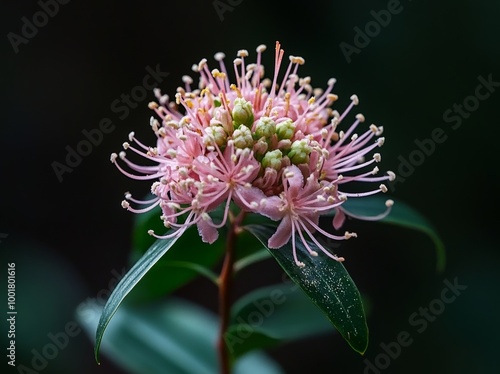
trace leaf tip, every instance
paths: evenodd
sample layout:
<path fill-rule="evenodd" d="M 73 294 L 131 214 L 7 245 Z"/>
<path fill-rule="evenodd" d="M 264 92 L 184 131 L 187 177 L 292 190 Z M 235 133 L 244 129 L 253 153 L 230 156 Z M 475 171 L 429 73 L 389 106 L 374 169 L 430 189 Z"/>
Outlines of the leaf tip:
<path fill-rule="evenodd" d="M 98 343 L 96 343 L 96 345 L 94 349 L 94 358 L 98 366 L 99 364 L 100 366 L 99 352 L 100 344 Z"/>

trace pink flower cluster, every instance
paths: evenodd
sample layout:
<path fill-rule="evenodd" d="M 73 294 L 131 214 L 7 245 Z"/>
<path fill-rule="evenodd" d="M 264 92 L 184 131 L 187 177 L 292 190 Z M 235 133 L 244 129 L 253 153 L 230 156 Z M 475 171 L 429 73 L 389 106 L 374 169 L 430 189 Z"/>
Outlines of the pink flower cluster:
<path fill-rule="evenodd" d="M 351 103 L 341 114 L 329 107 L 338 99 L 332 92 L 336 79 L 330 79 L 325 90 L 311 88 L 309 77 L 300 78 L 296 71 L 304 62 L 304 58 L 292 56 L 280 84 L 278 78 L 284 52 L 277 41 L 273 80 L 265 79 L 261 57 L 266 48 L 263 44 L 256 49 L 256 63 L 247 63 L 248 52 L 240 49 L 233 63 L 235 82 L 231 83 L 222 52 L 214 56 L 220 67 L 210 70 L 206 58 L 192 68 L 200 77 L 198 87 L 193 89 L 193 79 L 187 75 L 183 77 L 184 87 L 178 87 L 174 103 L 159 91 L 154 91 L 159 103 L 151 102 L 148 106 L 156 112 L 157 118 L 151 117 L 151 127 L 158 138 L 155 148 L 142 144 L 132 132 L 123 147 L 155 163 L 150 166 L 141 166 L 130 161 L 125 152 L 111 154 L 111 160 L 124 175 L 140 180 L 154 180 L 151 189 L 154 199 L 147 201 L 136 200 L 128 192 L 121 206 L 139 214 L 160 205 L 164 226 L 174 230 L 162 237 L 150 232 L 156 238 L 169 238 L 182 235 L 187 228 L 196 224 L 202 240 L 211 244 L 218 238 L 218 229 L 225 225 L 230 214 L 230 203 L 234 202 L 242 210 L 259 214 L 280 222 L 275 233 L 268 241 L 269 248 L 279 248 L 292 240 L 294 258 L 297 265 L 304 266 L 297 257 L 295 241 L 298 236 L 313 257 L 317 255 L 308 243 L 313 242 L 328 256 L 338 261 L 344 260 L 330 252 L 314 236 L 315 231 L 334 240 L 347 239 L 357 235 L 346 231 L 344 235 L 334 235 L 320 228 L 318 223 L 320 215 L 336 210 L 332 227 L 339 229 L 347 216 L 342 205 L 348 198 L 356 198 L 388 191 L 383 181 L 395 179 L 394 173 L 376 177 L 381 156 L 373 151 L 383 145 L 382 128 L 372 125 L 362 134 L 355 133 L 357 126 L 365 120 L 363 114 L 356 114 L 354 123 L 344 132 L 337 129 L 353 107 L 359 103 L 356 95 L 351 96 Z M 364 192 L 346 192 L 342 186 L 352 182 L 364 182 L 375 183 L 375 187 Z M 222 205 L 224 209 L 223 219 L 215 223 L 210 213 Z M 132 172 L 127 171 L 119 164 L 119 158 Z M 387 200 L 386 215 L 389 211 L 393 201 Z"/>

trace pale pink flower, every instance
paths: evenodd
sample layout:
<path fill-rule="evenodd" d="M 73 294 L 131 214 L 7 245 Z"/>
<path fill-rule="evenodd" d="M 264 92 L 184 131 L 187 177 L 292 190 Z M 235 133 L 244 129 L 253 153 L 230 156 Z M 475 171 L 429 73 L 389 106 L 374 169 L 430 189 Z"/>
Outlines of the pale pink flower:
<path fill-rule="evenodd" d="M 380 154 L 372 152 L 383 144 L 382 128 L 372 125 L 361 136 L 354 132 L 364 120 L 363 115 L 358 114 L 354 123 L 345 132 L 336 130 L 359 100 L 354 94 L 351 98 L 351 105 L 341 114 L 329 108 L 338 97 L 331 93 L 336 79 L 330 79 L 325 90 L 311 88 L 309 77 L 301 78 L 297 75 L 298 67 L 304 63 L 304 58 L 292 56 L 283 77 L 277 80 L 284 53 L 277 42 L 273 79 L 264 79 L 264 69 L 261 60 L 265 46 L 259 46 L 255 63 L 247 63 L 248 52 L 241 49 L 233 63 L 235 82 L 231 83 L 222 52 L 214 55 L 219 67 L 210 71 L 205 58 L 192 69 L 200 75 L 198 87 L 193 89 L 193 78 L 183 76 L 184 87 L 179 87 L 173 103 L 158 90 L 154 91 L 159 103 L 153 102 L 148 106 L 155 111 L 158 119 L 151 118 L 151 126 L 157 137 L 156 147 L 147 147 L 130 134 L 130 143 L 124 143 L 124 148 L 138 154 L 154 163 L 151 167 L 134 164 L 124 152 L 111 155 L 111 161 L 126 175 L 137 180 L 153 180 L 151 191 L 155 198 L 146 201 L 136 200 L 128 192 L 122 206 L 139 214 L 160 205 L 165 226 L 175 230 L 164 236 L 153 235 L 159 238 L 168 238 L 180 235 L 189 227 L 196 224 L 203 241 L 211 243 L 218 238 L 218 229 L 227 223 L 231 201 L 245 211 L 263 215 L 280 223 L 276 232 L 268 241 L 269 248 L 279 248 L 292 240 L 293 255 L 297 265 L 304 265 L 297 257 L 295 241 L 298 237 L 313 256 L 318 254 L 307 244 L 312 242 L 328 256 L 338 261 L 344 260 L 331 253 L 314 237 L 315 232 L 336 240 L 349 239 L 357 234 L 346 232 L 342 235 L 334 235 L 320 228 L 318 223 L 320 215 L 336 210 L 332 226 L 338 230 L 344 222 L 346 213 L 341 205 L 349 198 L 356 198 L 388 191 L 382 181 L 394 179 L 394 173 L 390 172 L 383 176 L 375 176 L 379 169 L 371 164 L 381 162 Z M 343 185 L 352 182 L 373 182 L 378 187 L 359 193 L 343 191 Z M 221 205 L 224 212 L 220 222 L 214 222 L 210 213 Z M 376 217 L 356 217 L 364 219 L 380 219 L 389 212 L 392 201 L 388 199 L 386 212 Z M 127 171 L 117 162 L 120 158 L 133 173 Z M 186 217 L 180 224 L 177 220 L 180 216 Z"/>

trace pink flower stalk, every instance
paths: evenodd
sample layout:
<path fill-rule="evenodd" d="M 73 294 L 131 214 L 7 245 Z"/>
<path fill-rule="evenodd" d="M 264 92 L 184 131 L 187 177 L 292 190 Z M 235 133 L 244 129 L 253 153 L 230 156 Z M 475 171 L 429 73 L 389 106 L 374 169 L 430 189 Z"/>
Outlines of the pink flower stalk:
<path fill-rule="evenodd" d="M 155 111 L 158 118 L 151 117 L 151 126 L 157 137 L 156 147 L 147 147 L 130 134 L 130 143 L 124 143 L 124 148 L 154 162 L 154 166 L 141 166 L 130 161 L 125 152 L 111 155 L 111 160 L 124 175 L 137 180 L 154 180 L 150 191 L 156 198 L 146 201 L 136 200 L 128 192 L 121 206 L 135 213 L 145 212 L 159 205 L 162 210 L 161 218 L 165 226 L 174 230 L 161 237 L 150 230 L 150 234 L 158 238 L 169 238 L 181 235 L 189 226 L 196 225 L 203 241 L 213 243 L 218 237 L 218 229 L 225 225 L 229 216 L 230 203 L 234 202 L 240 209 L 262 215 L 280 222 L 276 232 L 268 241 L 269 248 L 279 248 L 292 240 L 293 254 L 296 264 L 303 267 L 296 254 L 296 234 L 313 257 L 317 255 L 308 243 L 313 242 L 328 256 L 338 261 L 344 261 L 325 248 L 313 235 L 317 232 L 336 241 L 356 237 L 355 233 L 346 232 L 342 235 L 334 235 L 320 228 L 318 222 L 321 215 L 334 210 L 333 228 L 340 229 L 347 214 L 342 205 L 349 198 L 357 198 L 387 191 L 383 181 L 395 179 L 393 172 L 377 177 L 378 167 L 373 165 L 381 161 L 381 155 L 372 151 L 383 145 L 382 128 L 372 125 L 360 136 L 355 132 L 359 124 L 365 121 L 363 114 L 356 115 L 354 123 L 344 132 L 336 130 L 358 101 L 357 95 L 351 96 L 351 102 L 341 115 L 329 107 L 338 99 L 332 92 L 336 79 L 330 79 L 325 90 L 311 88 L 309 77 L 301 78 L 297 75 L 298 67 L 304 63 L 304 58 L 292 56 L 280 84 L 278 78 L 284 52 L 277 41 L 273 80 L 265 79 L 261 56 L 266 48 L 263 44 L 256 49 L 256 63 L 247 63 L 248 52 L 241 49 L 233 63 L 235 83 L 231 83 L 222 52 L 214 57 L 219 64 L 218 68 L 209 70 L 206 58 L 192 68 L 200 76 L 198 87 L 192 89 L 193 79 L 187 75 L 183 77 L 184 87 L 179 87 L 173 103 L 157 89 L 155 93 L 159 103 L 151 102 L 148 106 Z M 375 183 L 376 187 L 357 193 L 344 191 L 343 186 L 354 182 Z M 214 222 L 210 213 L 222 205 L 224 212 L 221 222 Z M 388 199 L 386 212 L 376 217 L 355 217 L 363 219 L 379 219 L 388 214 L 393 203 Z M 119 158 L 132 172 L 127 171 L 118 163 Z M 181 216 L 187 217 L 180 224 L 177 219 Z M 141 208 L 134 208 L 131 203 Z"/>

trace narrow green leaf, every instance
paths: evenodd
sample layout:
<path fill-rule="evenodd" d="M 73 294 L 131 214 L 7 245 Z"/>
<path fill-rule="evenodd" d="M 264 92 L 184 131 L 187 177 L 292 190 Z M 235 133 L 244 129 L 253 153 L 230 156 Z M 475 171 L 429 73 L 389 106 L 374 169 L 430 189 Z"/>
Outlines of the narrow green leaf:
<path fill-rule="evenodd" d="M 165 302 L 138 307 L 124 305 L 116 314 L 107 329 L 106 339 L 102 341 L 102 352 L 129 373 L 140 374 L 144 373 L 153 374 L 173 373 L 182 374 L 215 374 L 219 372 L 215 342 L 218 331 L 218 321 L 215 315 L 187 301 L 171 298 Z M 256 373 L 275 374 L 282 374 L 282 371 L 276 363 L 260 352 L 254 352 L 243 357 L 235 363 L 232 371 L 236 374 L 252 374 Z M 98 323 L 99 316 L 103 309 L 95 303 L 88 303 L 77 311 L 77 321 L 91 337 Z"/>
<path fill-rule="evenodd" d="M 407 204 L 401 201 L 395 201 L 390 214 L 378 222 L 396 225 L 419 231 L 428 235 L 435 245 L 437 258 L 436 267 L 438 272 L 443 272 L 446 264 L 446 254 L 444 245 L 432 224 L 421 214 Z M 355 216 L 376 216 L 385 210 L 385 204 L 386 198 L 379 196 L 370 196 L 359 199 L 349 199 L 342 205 L 347 212 L 351 213 Z"/>
<path fill-rule="evenodd" d="M 335 331 L 327 317 L 314 305 L 306 294 L 294 283 L 290 281 L 284 283 L 261 288 L 247 294 L 235 302 L 232 308 L 231 319 L 231 324 L 226 335 L 226 341 L 230 350 L 234 357 L 238 357 L 254 349 L 261 349 L 276 345 L 283 341 L 288 341 Z"/>
<path fill-rule="evenodd" d="M 144 277 L 127 299 L 128 302 L 136 303 L 140 303 L 157 299 L 165 296 L 191 281 L 201 274 L 214 282 L 216 277 L 211 269 L 219 262 L 223 255 L 225 248 L 225 228 L 220 229 L 219 239 L 212 244 L 202 242 L 195 226 L 188 229 L 179 239 L 176 244 L 172 247 Z M 144 253 L 142 243 L 139 249 L 137 241 L 132 253 L 131 260 L 134 264 Z"/>
<path fill-rule="evenodd" d="M 126 296 L 153 266 L 174 244 L 179 237 L 172 237 L 174 238 L 157 240 L 149 250 L 144 255 L 127 273 L 116 286 L 105 305 L 97 327 L 96 335 L 95 354 L 95 358 L 98 363 L 99 349 L 104 332 L 111 319 Z"/>
<path fill-rule="evenodd" d="M 169 294 L 194 279 L 200 274 L 205 276 L 212 281 L 214 281 L 212 269 L 221 259 L 225 250 L 226 227 L 219 228 L 219 239 L 213 244 L 203 243 L 197 232 L 195 227 L 191 227 L 178 241 L 174 247 L 154 266 L 131 293 L 126 302 L 137 303 L 150 301 Z M 131 266 L 137 261 L 154 242 L 154 238 L 146 233 L 150 229 L 162 234 L 165 229 L 160 218 L 161 212 L 159 207 L 143 214 L 137 215 L 134 226 L 132 252 L 130 258 Z M 247 232 L 242 232 L 239 236 L 240 241 L 245 242 L 245 246 L 240 246 L 236 254 L 237 262 L 236 272 L 247 266 L 270 257 L 266 250 L 262 251 L 262 244 Z M 245 218 L 245 223 L 261 224 L 272 222 L 267 218 L 261 215 L 248 213 Z M 223 218 L 224 212 L 221 206 L 210 213 L 215 222 L 220 222 Z M 255 254 L 260 251 L 260 255 Z"/>
<path fill-rule="evenodd" d="M 290 242 L 286 245 L 278 249 L 269 249 L 269 251 L 288 275 L 326 315 L 330 321 L 354 350 L 362 354 L 366 351 L 368 340 L 368 328 L 361 298 L 358 290 L 342 263 L 331 259 L 318 250 L 319 255 L 315 257 L 310 256 L 300 239 L 297 236 L 296 247 L 298 256 L 305 266 L 301 268 L 296 265 L 292 253 L 292 246 Z M 272 226 L 249 225 L 244 228 L 252 233 L 267 247 L 267 241 L 274 233 L 276 228 Z M 312 249 L 316 248 L 315 243 L 308 243 Z"/>

